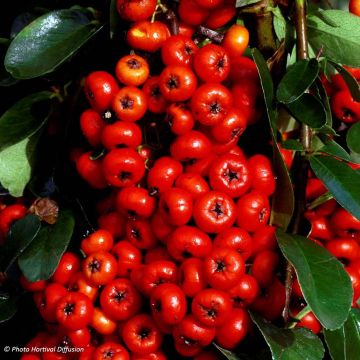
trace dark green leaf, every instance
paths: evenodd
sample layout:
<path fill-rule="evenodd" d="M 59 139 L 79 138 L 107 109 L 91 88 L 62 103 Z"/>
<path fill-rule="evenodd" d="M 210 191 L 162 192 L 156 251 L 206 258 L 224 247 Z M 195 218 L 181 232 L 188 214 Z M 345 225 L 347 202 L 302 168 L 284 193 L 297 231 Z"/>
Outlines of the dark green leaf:
<path fill-rule="evenodd" d="M 346 11 L 338 10 L 326 10 L 321 12 L 321 15 L 317 14 L 308 16 L 308 30 L 309 42 L 316 53 L 321 48 L 323 48 L 323 54 L 334 62 L 356 67 L 360 67 L 360 58 L 358 55 L 360 52 L 360 18 Z"/>
<path fill-rule="evenodd" d="M 60 65 L 66 61 L 88 41 L 96 32 L 99 26 L 93 23 L 88 20 L 84 20 L 84 15 L 76 10 L 62 9 L 64 10 L 56 10 L 39 17 L 23 29 L 15 38 L 9 46 L 5 59 L 5 66 L 7 70 L 13 77 L 21 79 L 29 79 L 44 75 L 54 70 Z"/>
<path fill-rule="evenodd" d="M 355 216 L 356 218 L 360 219 L 360 193 L 359 189 L 360 179 L 360 174 L 350 168 L 347 164 L 332 157 L 315 155 L 310 158 L 310 165 L 316 176 L 322 181 L 329 191 L 339 203 L 342 206 Z"/>
<path fill-rule="evenodd" d="M 307 208 L 310 210 L 315 208 L 319 206 L 332 199 L 333 199 L 333 195 L 328 192 L 325 193 L 321 195 L 313 201 L 311 202 Z"/>
<path fill-rule="evenodd" d="M 254 313 L 250 313 L 252 320 L 257 326 L 264 337 L 271 351 L 273 360 L 321 360 L 324 355 L 324 348 L 319 338 L 309 330 L 304 328 L 292 329 L 281 329 L 270 323 L 264 320 L 258 315 Z"/>
<path fill-rule="evenodd" d="M 240 360 L 240 358 L 234 353 L 221 347 L 215 343 L 213 343 L 213 344 L 226 359 L 231 360 Z"/>
<path fill-rule="evenodd" d="M 296 100 L 290 103 L 286 104 L 287 107 L 291 113 L 298 121 L 306 124 L 313 128 L 319 129 L 326 124 L 327 119 L 325 109 L 321 102 L 313 95 L 308 93 L 305 93 Z"/>
<path fill-rule="evenodd" d="M 238 8 L 253 4 L 262 1 L 260 0 L 236 0 L 236 8 Z"/>
<path fill-rule="evenodd" d="M 346 138 L 347 144 L 350 150 L 355 153 L 360 154 L 360 122 L 356 122 L 358 123 L 353 124 L 347 132 Z"/>
<path fill-rule="evenodd" d="M 40 229 L 41 223 L 38 217 L 30 214 L 15 222 L 12 226 L 8 236 L 5 243 L 2 248 L 1 255 L 1 267 L 2 271 L 7 271 L 8 269 L 26 248 L 36 236 Z"/>
<path fill-rule="evenodd" d="M 336 69 L 342 77 L 345 82 L 347 85 L 352 96 L 356 101 L 360 101 L 360 85 L 350 72 L 348 71 L 343 67 L 341 65 L 334 62 L 330 62 Z"/>
<path fill-rule="evenodd" d="M 4 322 L 10 319 L 14 316 L 17 311 L 16 302 L 14 298 L 12 297 L 3 297 L 5 298 L 0 298 L 0 323 Z"/>
<path fill-rule="evenodd" d="M 119 24 L 119 17 L 116 4 L 117 4 L 117 0 L 111 0 L 109 14 L 110 18 L 109 20 L 110 34 L 110 38 L 113 39 L 114 37 Z"/>
<path fill-rule="evenodd" d="M 5 87 L 10 86 L 15 84 L 19 80 L 14 79 L 5 69 L 3 61 L 2 61 L 0 65 L 0 86 Z M 2 38 L 0 38 L 0 58 L 3 59 L 3 57 L 4 57 L 8 47 L 11 42 L 11 40 Z"/>
<path fill-rule="evenodd" d="M 41 130 L 31 137 L 25 139 L 20 142 L 0 151 L 0 182 L 3 187 L 7 189 L 12 196 L 17 197 L 22 196 L 25 188 L 31 178 L 33 166 L 36 158 L 36 147 L 40 136 Z"/>
<path fill-rule="evenodd" d="M 321 10 L 319 12 L 319 6 L 315 5 L 316 9 L 313 9 L 315 10 L 308 13 L 314 14 L 317 16 L 327 24 L 332 27 L 335 28 L 339 26 L 338 23 L 333 20 L 332 20 L 331 16 L 328 16 L 327 13 Z"/>
<path fill-rule="evenodd" d="M 290 140 L 283 141 L 281 144 L 282 148 L 290 150 L 299 151 L 303 151 L 303 147 L 299 140 L 292 139 L 288 139 Z"/>
<path fill-rule="evenodd" d="M 300 97 L 313 83 L 318 75 L 319 69 L 319 62 L 315 59 L 307 60 L 309 59 L 305 59 L 296 62 L 296 63 L 289 67 L 286 73 L 280 82 L 277 91 L 277 99 L 281 102 L 286 103 L 290 103 L 294 101 Z"/>
<path fill-rule="evenodd" d="M 276 135 L 277 131 L 276 126 L 276 120 L 277 114 L 274 107 L 274 92 L 272 78 L 265 61 L 261 53 L 256 49 L 252 49 L 252 55 L 257 67 L 260 77 L 261 84 L 266 106 L 273 142 L 273 160 L 274 170 L 277 177 L 277 184 L 275 192 L 272 198 L 272 209 L 270 222 L 275 226 L 283 228 L 285 230 L 289 224 L 294 210 L 294 196 L 293 189 L 290 177 L 279 148 Z"/>
<path fill-rule="evenodd" d="M 286 36 L 286 28 L 287 26 L 286 21 L 279 7 L 277 6 L 272 9 L 273 17 L 273 24 L 275 33 L 279 41 L 283 40 Z"/>
<path fill-rule="evenodd" d="M 276 235 L 280 248 L 285 257 L 294 267 L 304 298 L 314 314 L 325 328 L 330 329 L 336 329 L 343 325 L 348 316 L 351 307 L 353 292 L 350 279 L 343 266 L 340 262 L 323 247 L 308 239 L 302 236 L 287 234 L 278 229 Z"/>
<path fill-rule="evenodd" d="M 326 124 L 320 129 L 318 130 L 324 133 L 332 133 L 334 136 L 336 133 L 332 128 L 332 113 L 328 96 L 327 95 L 324 86 L 319 78 L 316 81 L 316 87 L 318 91 L 322 104 L 324 107 L 325 112 L 326 116 Z"/>
<path fill-rule="evenodd" d="M 54 93 L 47 91 L 42 91 L 27 96 L 16 103 L 0 117 L 0 149 L 17 143 L 37 132 L 46 122 L 50 109 L 50 100 Z"/>
<path fill-rule="evenodd" d="M 350 156 L 351 162 L 356 164 L 360 164 L 360 154 L 352 151 L 350 151 Z"/>
<path fill-rule="evenodd" d="M 352 309 L 347 320 L 341 328 L 334 331 L 324 330 L 324 337 L 330 353 L 333 360 L 350 360 L 357 359 L 359 355 L 360 351 L 360 309 Z"/>
<path fill-rule="evenodd" d="M 324 153 L 337 157 L 346 161 L 350 161 L 350 156 L 346 151 L 346 150 L 341 147 L 338 143 L 331 139 L 328 139 L 325 143 L 318 151 Z"/>
<path fill-rule="evenodd" d="M 266 106 L 268 117 L 270 121 L 270 125 L 273 130 L 276 131 L 276 113 L 274 101 L 274 88 L 272 78 L 268 68 L 265 60 L 259 50 L 255 48 L 256 49 L 252 49 L 252 55 L 257 67 L 260 78 L 262 88 Z"/>
<path fill-rule="evenodd" d="M 72 235 L 74 227 L 74 219 L 72 214 L 68 211 L 61 212 L 57 221 L 54 225 L 43 225 L 43 226 L 35 238 L 19 258 L 19 265 L 26 278 L 31 281 L 35 281 L 50 278 L 57 266 L 63 253 L 64 253 L 68 245 Z"/>

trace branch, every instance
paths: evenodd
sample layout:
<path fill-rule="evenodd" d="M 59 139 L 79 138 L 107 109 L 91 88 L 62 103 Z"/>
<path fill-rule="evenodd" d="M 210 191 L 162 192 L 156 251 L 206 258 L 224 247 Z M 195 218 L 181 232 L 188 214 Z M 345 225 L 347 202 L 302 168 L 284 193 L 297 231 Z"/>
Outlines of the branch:
<path fill-rule="evenodd" d="M 250 33 L 250 42 L 256 45 L 256 46 L 266 58 L 271 57 L 277 49 L 276 42 L 275 34 L 273 26 L 273 15 L 272 10 L 274 6 L 274 0 L 263 0 L 250 6 L 245 7 L 241 10 L 241 14 L 243 15 L 246 27 L 253 29 Z"/>
<path fill-rule="evenodd" d="M 301 233 L 303 228 L 304 220 L 303 214 L 306 208 L 306 188 L 308 169 L 308 163 L 303 153 L 297 160 L 294 173 L 297 177 L 294 179 L 295 197 L 295 209 L 291 229 L 292 233 Z M 308 46 L 308 41 L 306 21 L 306 5 L 305 0 L 295 0 L 295 24 L 297 43 L 297 60 L 307 59 L 309 57 Z M 293 266 L 288 261 L 286 269 L 286 278 L 285 282 L 286 298 L 285 306 L 283 312 L 284 321 L 287 323 L 289 319 L 289 308 L 294 278 L 295 275 Z M 300 139 L 304 149 L 305 155 L 311 148 L 311 144 L 312 136 L 311 129 L 307 124 L 302 124 L 300 131 Z"/>
<path fill-rule="evenodd" d="M 202 35 L 203 36 L 211 40 L 216 43 L 220 44 L 222 41 L 224 37 L 224 34 L 219 32 L 200 25 L 196 30 L 196 34 Z"/>

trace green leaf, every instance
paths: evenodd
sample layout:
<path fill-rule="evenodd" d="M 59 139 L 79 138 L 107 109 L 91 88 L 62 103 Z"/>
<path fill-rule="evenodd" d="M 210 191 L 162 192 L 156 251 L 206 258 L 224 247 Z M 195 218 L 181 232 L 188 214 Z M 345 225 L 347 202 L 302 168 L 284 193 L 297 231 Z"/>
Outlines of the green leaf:
<path fill-rule="evenodd" d="M 347 132 L 346 139 L 347 144 L 350 150 L 355 153 L 360 154 L 360 122 L 356 122 L 358 123 L 353 124 Z"/>
<path fill-rule="evenodd" d="M 346 161 L 350 161 L 350 156 L 339 144 L 332 140 L 328 142 L 318 151 L 337 157 Z"/>
<path fill-rule="evenodd" d="M 256 49 L 252 49 L 252 55 L 257 67 L 260 76 L 260 80 L 265 101 L 271 132 L 273 143 L 273 160 L 274 170 L 277 177 L 277 184 L 275 192 L 272 198 L 272 209 L 270 223 L 275 226 L 283 228 L 284 230 L 289 226 L 294 209 L 294 196 L 293 189 L 289 173 L 287 169 L 277 143 L 277 139 L 276 135 L 277 131 L 276 126 L 277 114 L 274 107 L 274 92 L 272 78 L 262 54 Z"/>
<path fill-rule="evenodd" d="M 318 152 L 328 154 L 346 161 L 350 161 L 350 156 L 348 152 L 339 144 L 330 137 L 324 134 L 319 133 L 321 134 L 318 135 L 313 137 L 313 148 L 314 152 Z"/>
<path fill-rule="evenodd" d="M 35 153 L 36 147 L 39 137 L 39 133 L 35 133 L 32 137 L 24 139 L 20 142 L 0 151 L 0 184 L 9 191 L 12 196 L 17 197 L 22 196 L 25 188 L 31 177 L 33 165 L 35 158 Z"/>
<path fill-rule="evenodd" d="M 315 155 L 310 158 L 310 165 L 315 174 L 323 183 L 339 204 L 351 213 L 358 219 L 360 219 L 360 193 L 359 189 L 360 179 L 360 174 L 352 169 L 345 163 L 329 156 L 325 156 Z"/>
<path fill-rule="evenodd" d="M 215 343 L 213 343 L 213 344 L 226 359 L 231 360 L 240 360 L 240 358 L 234 353 L 221 347 Z"/>
<path fill-rule="evenodd" d="M 333 199 L 333 195 L 328 192 L 326 192 L 315 199 L 315 200 L 311 202 L 307 208 L 308 209 L 310 210 L 315 208 L 319 206 L 332 199 Z"/>
<path fill-rule="evenodd" d="M 261 1 L 262 0 L 236 0 L 236 8 L 238 8 L 246 6 L 253 4 L 254 4 Z"/>
<path fill-rule="evenodd" d="M 308 90 L 315 80 L 318 75 L 319 69 L 319 62 L 315 59 L 307 60 L 309 59 L 305 59 L 296 62 L 296 63 L 289 67 L 286 73 L 280 82 L 277 91 L 277 98 L 280 102 L 285 103 L 290 103 L 298 99 L 304 92 Z"/>
<path fill-rule="evenodd" d="M 29 137 L 39 130 L 44 125 L 47 120 L 50 109 L 50 100 L 54 93 L 47 91 L 43 91 L 41 92 L 34 93 L 23 98 L 16 103 L 0 117 L 0 147 L 1 149 L 19 142 L 24 139 Z"/>
<path fill-rule="evenodd" d="M 285 104 L 291 113 L 298 121 L 306 124 L 313 128 L 318 129 L 325 125 L 327 120 L 325 109 L 320 100 L 313 95 L 309 93 L 304 93 L 296 100 L 290 103 Z"/>
<path fill-rule="evenodd" d="M 72 213 L 68 211 L 61 212 L 57 221 L 54 225 L 43 225 L 43 226 L 35 238 L 19 258 L 19 266 L 26 278 L 30 281 L 45 280 L 51 277 L 57 267 L 62 255 L 66 249 L 72 236 L 75 222 Z"/>
<path fill-rule="evenodd" d="M 3 87 L 14 85 L 14 84 L 19 81 L 15 79 L 5 70 L 4 62 L 2 61 L 0 65 L 0 86 Z M 0 38 L 0 58 L 3 59 L 7 50 L 8 47 L 12 40 L 8 39 Z"/>
<path fill-rule="evenodd" d="M 341 328 L 334 331 L 324 329 L 324 335 L 326 343 L 329 349 L 330 354 L 333 360 L 350 360 L 357 359 L 360 352 L 360 309 L 351 309 L 348 319 L 345 323 Z"/>
<path fill-rule="evenodd" d="M 287 140 L 286 140 L 281 143 L 281 147 L 284 149 L 298 151 L 303 151 L 304 149 L 304 148 L 299 140 L 291 139 Z"/>
<path fill-rule="evenodd" d="M 304 328 L 290 329 L 281 329 L 270 323 L 264 320 L 258 315 L 251 312 L 250 314 L 253 321 L 257 326 L 264 337 L 271 351 L 273 360 L 321 360 L 324 355 L 324 349 L 322 343 L 318 337 L 309 330 Z"/>
<path fill-rule="evenodd" d="M 332 120 L 332 111 L 330 106 L 329 97 L 327 96 L 325 88 L 320 79 L 318 78 L 316 81 L 316 87 L 326 114 L 326 124 L 320 129 L 318 130 L 324 133 L 332 133 L 334 136 L 336 133 L 332 128 L 333 121 Z"/>
<path fill-rule="evenodd" d="M 356 164 L 360 164 L 360 154 L 352 151 L 350 151 L 350 156 L 351 162 Z"/>
<path fill-rule="evenodd" d="M 336 329 L 343 325 L 348 316 L 352 302 L 353 292 L 350 279 L 343 266 L 340 262 L 323 247 L 308 239 L 302 236 L 287 234 L 278 229 L 276 235 L 280 248 L 285 257 L 294 267 L 304 298 L 314 314 L 324 327 L 328 329 Z"/>
<path fill-rule="evenodd" d="M 268 68 L 265 60 L 259 50 L 255 48 L 256 49 L 252 49 L 252 57 L 256 64 L 260 78 L 262 88 L 266 106 L 268 118 L 269 118 L 271 128 L 275 130 L 276 128 L 276 111 L 274 101 L 274 88 L 272 78 Z"/>
<path fill-rule="evenodd" d="M 323 54 L 334 62 L 354 67 L 360 67 L 360 59 L 359 55 L 360 51 L 360 17 L 353 15 L 346 11 L 338 10 L 326 10 L 317 14 L 309 15 L 307 23 L 308 27 L 308 35 L 311 46 L 316 52 L 321 48 L 323 48 Z"/>
<path fill-rule="evenodd" d="M 275 33 L 279 41 L 285 39 L 286 35 L 286 25 L 287 27 L 286 21 L 279 7 L 277 6 L 271 10 L 273 14 L 273 24 Z"/>
<path fill-rule="evenodd" d="M 5 66 L 8 72 L 14 77 L 20 79 L 29 79 L 41 76 L 54 70 L 59 66 L 66 61 L 88 41 L 96 32 L 100 27 L 88 19 L 81 13 L 75 10 L 64 9 L 50 12 L 36 19 L 23 29 L 15 38 L 9 46 L 5 59 Z"/>
<path fill-rule="evenodd" d="M 1 255 L 1 269 L 4 271 L 8 271 L 9 268 L 36 236 L 40 229 L 41 224 L 40 219 L 36 216 L 29 214 L 23 218 L 17 221 L 13 224 L 11 228 L 8 236 L 5 243 L 2 248 Z"/>
<path fill-rule="evenodd" d="M 110 39 L 113 39 L 116 33 L 119 23 L 119 17 L 116 4 L 117 4 L 117 0 L 111 0 L 109 14 L 109 19 L 110 35 Z"/>
<path fill-rule="evenodd" d="M 288 139 L 290 140 L 286 140 L 281 143 L 282 148 L 285 149 L 297 151 L 303 151 L 304 149 L 300 141 L 298 140 L 292 139 Z"/>
<path fill-rule="evenodd" d="M 347 85 L 348 88 L 351 94 L 354 99 L 355 100 L 359 102 L 360 100 L 360 85 L 350 72 L 348 71 L 343 67 L 341 65 L 331 61 L 330 62 L 340 74 Z"/>
<path fill-rule="evenodd" d="M 0 323 L 7 321 L 13 317 L 17 311 L 16 300 L 12 297 L 4 297 L 0 298 Z"/>

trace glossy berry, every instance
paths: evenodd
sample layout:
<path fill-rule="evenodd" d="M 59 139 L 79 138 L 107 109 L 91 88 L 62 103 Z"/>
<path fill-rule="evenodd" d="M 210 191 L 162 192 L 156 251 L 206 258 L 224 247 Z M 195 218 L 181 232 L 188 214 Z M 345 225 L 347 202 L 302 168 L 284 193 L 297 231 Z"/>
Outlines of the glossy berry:
<path fill-rule="evenodd" d="M 160 331 L 151 317 L 145 314 L 140 314 L 135 316 L 128 320 L 122 329 L 122 338 L 127 347 L 133 352 L 139 354 L 145 355 L 158 350 L 162 342 L 162 335 Z"/>
<path fill-rule="evenodd" d="M 169 65 L 161 72 L 159 82 L 160 91 L 166 100 L 174 102 L 179 102 L 188 100 L 194 92 L 197 86 L 197 80 L 195 75 L 191 69 L 187 66 L 183 65 Z"/>
<path fill-rule="evenodd" d="M 224 81 L 227 77 L 230 71 L 230 61 L 229 56 L 226 50 L 222 47 L 218 45 L 212 44 L 207 44 L 198 50 L 195 55 L 194 60 L 194 68 L 196 73 L 201 80 L 205 82 L 216 83 Z"/>
<path fill-rule="evenodd" d="M 193 257 L 202 258 L 206 257 L 211 252 L 212 248 L 212 243 L 210 238 L 207 234 L 196 227 L 190 226 L 180 226 L 175 229 L 167 239 L 167 248 L 170 254 L 174 259 L 178 261 L 182 261 L 187 258 Z"/>
<path fill-rule="evenodd" d="M 114 240 L 112 234 L 106 230 L 102 229 L 100 229 L 89 235 L 89 236 L 82 240 L 81 244 L 81 248 L 83 252 L 87 255 L 88 255 L 94 252 L 101 251 L 109 251 L 113 248 Z"/>
<path fill-rule="evenodd" d="M 115 258 L 111 253 L 104 251 L 101 251 L 90 254 L 83 262 L 82 267 L 84 274 L 86 278 L 91 284 L 96 285 L 105 285 L 116 276 L 117 272 L 117 262 Z"/>
<path fill-rule="evenodd" d="M 270 216 L 270 206 L 268 198 L 264 195 L 254 190 L 240 198 L 237 202 L 238 215 L 236 222 L 239 227 L 243 228 L 248 231 L 253 232 L 260 229 L 266 225 Z"/>
<path fill-rule="evenodd" d="M 86 97 L 93 109 L 101 113 L 107 111 L 111 109 L 111 105 L 114 97 L 118 91 L 119 87 L 114 77 L 110 73 L 103 71 L 96 71 L 91 73 L 86 77 L 84 85 L 84 90 Z"/>
<path fill-rule="evenodd" d="M 132 122 L 136 121 L 142 118 L 146 112 L 147 108 L 147 101 L 145 95 L 142 90 L 136 87 L 132 86 L 125 86 L 117 92 L 114 98 L 112 103 L 112 107 L 116 115 L 120 120 Z"/>
<path fill-rule="evenodd" d="M 163 23 L 159 21 L 149 22 L 151 21 L 140 21 L 131 26 L 127 33 L 127 42 L 132 48 L 144 51 L 150 52 L 154 52 L 160 49 L 161 47 L 170 35 L 168 27 Z"/>
<path fill-rule="evenodd" d="M 236 217 L 236 207 L 233 200 L 229 196 L 224 193 L 215 191 L 211 191 L 198 197 L 194 204 L 193 217 L 197 226 L 202 230 L 209 233 L 219 233 L 229 228 L 234 224 Z"/>
<path fill-rule="evenodd" d="M 233 309 L 228 317 L 223 324 L 223 325 L 216 329 L 216 333 L 215 340 L 217 344 L 226 349 L 231 350 L 235 348 L 244 338 L 247 334 L 250 328 L 251 324 L 250 317 L 245 309 Z"/>
<path fill-rule="evenodd" d="M 145 20 L 151 16 L 155 10 L 156 4 L 156 0 L 117 0 L 116 4 L 116 8 L 121 18 L 125 20 L 135 22 Z"/>
<path fill-rule="evenodd" d="M 162 284 L 158 286 L 152 291 L 150 299 L 150 304 L 152 312 L 155 317 L 160 317 L 162 321 L 168 324 L 173 325 L 179 323 L 185 317 L 187 308 L 185 295 L 179 286 L 172 284 Z"/>
<path fill-rule="evenodd" d="M 107 283 L 101 293 L 100 300 L 101 307 L 105 314 L 111 319 L 115 321 L 123 321 L 128 319 L 132 317 L 140 311 L 142 304 L 142 300 L 139 292 L 130 281 L 130 280 L 122 278 L 118 278 Z"/>
<path fill-rule="evenodd" d="M 193 298 L 191 307 L 192 309 L 192 313 L 197 320 L 203 324 L 207 326 L 219 326 L 223 324 L 227 319 L 230 314 L 232 307 L 231 299 L 227 293 L 223 291 L 210 288 L 201 291 L 197 293 L 195 297 Z"/>
<path fill-rule="evenodd" d="M 80 120 L 80 127 L 82 132 L 84 136 L 88 142 L 92 147 L 96 147 L 100 145 L 101 141 L 101 137 L 102 131 L 106 124 L 100 114 L 96 111 L 92 109 L 88 109 L 81 113 Z"/>
<path fill-rule="evenodd" d="M 104 158 L 103 163 L 103 171 L 106 179 L 108 183 L 114 186 L 118 187 L 131 186 L 137 183 L 143 176 L 145 172 L 145 165 L 142 159 L 135 150 L 128 148 L 123 148 L 119 149 L 114 149 L 109 152 Z"/>
<path fill-rule="evenodd" d="M 56 306 L 56 317 L 59 323 L 64 327 L 71 330 L 77 330 L 82 328 L 86 326 L 90 321 L 92 317 L 93 313 L 93 305 L 87 296 L 81 293 L 77 292 L 70 292 L 60 299 Z"/>
<path fill-rule="evenodd" d="M 191 219 L 193 211 L 193 200 L 190 194 L 185 190 L 178 188 L 174 187 L 167 190 L 161 195 L 159 202 L 159 210 L 165 221 L 175 226 L 179 226 L 184 225 Z"/>
<path fill-rule="evenodd" d="M 134 148 L 134 149 L 141 145 L 142 141 L 142 134 L 141 129 L 136 123 L 121 121 L 117 121 L 112 124 L 109 124 L 104 127 L 101 136 L 101 142 L 106 149 L 110 150 L 116 148 L 127 147 Z"/>
<path fill-rule="evenodd" d="M 173 336 L 175 344 L 175 348 L 179 354 L 188 357 L 192 357 L 198 354 L 203 348 L 211 343 L 215 336 L 215 328 L 206 326 L 201 324 L 193 315 L 187 315 L 179 324 L 175 326 L 173 332 Z"/>
<path fill-rule="evenodd" d="M 220 191 L 234 198 L 236 198 L 248 191 L 252 183 L 252 173 L 250 172 L 250 168 L 246 160 L 233 154 L 227 154 L 219 157 L 212 163 L 209 174 L 209 178 L 211 187 L 214 190 Z"/>
<path fill-rule="evenodd" d="M 142 57 L 134 54 L 135 55 L 127 55 L 121 58 L 117 63 L 115 69 L 116 76 L 119 81 L 125 85 L 130 86 L 139 86 L 143 84 L 147 79 L 150 73 L 149 66 L 146 60 Z"/>
<path fill-rule="evenodd" d="M 199 86 L 194 93 L 191 100 L 191 108 L 194 118 L 203 125 L 213 126 L 219 123 L 223 120 L 233 104 L 233 97 L 229 90 L 223 85 L 216 83 L 206 83 Z"/>
<path fill-rule="evenodd" d="M 191 38 L 183 35 L 175 35 L 168 38 L 163 45 L 161 51 L 162 60 L 165 65 L 180 65 L 191 66 L 193 62 L 193 58 L 198 50 L 198 48 Z"/>
<path fill-rule="evenodd" d="M 234 24 L 226 31 L 224 38 L 221 44 L 231 57 L 238 57 L 242 55 L 246 49 L 248 45 L 249 41 L 249 33 L 247 29 L 242 25 Z"/>
<path fill-rule="evenodd" d="M 218 248 L 213 250 L 213 251 L 209 256 L 204 259 L 204 270 L 206 278 L 209 284 L 216 289 L 223 290 L 227 290 L 231 288 L 236 285 L 241 278 L 245 271 L 245 263 L 243 259 L 240 254 L 236 251 L 232 249 L 226 248 Z"/>

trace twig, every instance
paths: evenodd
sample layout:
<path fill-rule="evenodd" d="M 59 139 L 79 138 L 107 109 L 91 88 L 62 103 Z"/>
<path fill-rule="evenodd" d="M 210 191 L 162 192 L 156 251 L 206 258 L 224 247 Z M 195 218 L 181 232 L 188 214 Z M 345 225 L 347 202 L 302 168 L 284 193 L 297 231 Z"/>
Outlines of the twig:
<path fill-rule="evenodd" d="M 166 19 L 169 23 L 170 27 L 170 31 L 172 35 L 178 35 L 179 33 L 179 22 L 177 17 L 174 11 L 170 9 L 168 9 L 165 14 L 166 18 Z"/>
<path fill-rule="evenodd" d="M 312 133 L 310 127 L 302 123 L 300 131 L 300 139 L 304 150 L 304 154 L 301 154 L 296 165 L 295 170 L 296 178 L 294 179 L 295 197 L 295 208 L 291 230 L 295 234 L 302 232 L 304 218 L 303 214 L 306 208 L 306 188 L 308 168 L 308 163 L 305 155 L 311 148 Z M 308 40 L 306 22 L 306 5 L 305 0 L 295 0 L 295 25 L 297 40 L 297 60 L 307 59 L 309 57 L 308 46 Z M 289 319 L 289 309 L 293 282 L 295 274 L 293 266 L 288 261 L 286 269 L 286 278 L 285 283 L 286 297 L 285 306 L 282 315 L 286 324 Z"/>
<path fill-rule="evenodd" d="M 214 30 L 212 30 L 203 26 L 199 26 L 197 29 L 197 33 L 206 37 L 214 42 L 219 43 L 221 43 L 224 37 L 224 33 L 220 33 Z"/>

